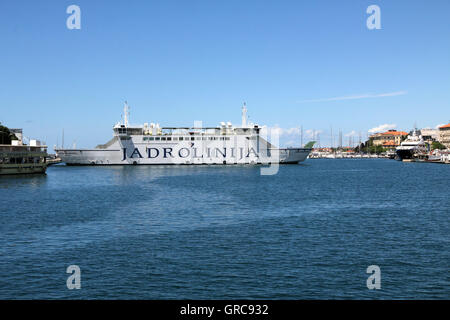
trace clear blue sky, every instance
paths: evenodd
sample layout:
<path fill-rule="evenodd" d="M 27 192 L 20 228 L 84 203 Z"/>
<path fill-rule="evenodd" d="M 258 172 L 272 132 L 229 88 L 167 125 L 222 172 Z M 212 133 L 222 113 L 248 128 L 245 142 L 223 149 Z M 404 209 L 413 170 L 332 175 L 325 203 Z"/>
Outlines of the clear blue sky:
<path fill-rule="evenodd" d="M 240 109 L 243 101 L 247 102 L 250 120 L 260 124 L 288 129 L 303 125 L 305 130 L 320 129 L 322 146 L 329 143 L 330 125 L 336 135 L 340 127 L 345 135 L 352 131 L 366 133 L 369 129 L 385 124 L 395 124 L 397 129 L 410 130 L 416 121 L 418 127 L 432 127 L 450 121 L 450 0 L 420 1 L 351 0 L 345 1 L 253 1 L 247 0 L 183 1 L 23 1 L 1 0 L 0 5 L 0 122 L 11 127 L 23 127 L 26 136 L 43 139 L 52 147 L 59 138 L 64 127 L 66 146 L 76 140 L 78 147 L 92 147 L 111 138 L 113 124 L 120 120 L 124 99 L 132 106 L 131 123 L 158 122 L 164 126 L 187 126 L 200 119 L 207 125 L 215 125 L 222 121 L 240 122 Z M 368 30 L 366 26 L 366 7 L 375 3 L 381 7 L 381 30 Z M 81 30 L 67 30 L 66 25 L 66 9 L 71 3 L 81 7 Z M 283 142 L 292 144 L 299 140 L 298 135 L 290 135 Z"/>

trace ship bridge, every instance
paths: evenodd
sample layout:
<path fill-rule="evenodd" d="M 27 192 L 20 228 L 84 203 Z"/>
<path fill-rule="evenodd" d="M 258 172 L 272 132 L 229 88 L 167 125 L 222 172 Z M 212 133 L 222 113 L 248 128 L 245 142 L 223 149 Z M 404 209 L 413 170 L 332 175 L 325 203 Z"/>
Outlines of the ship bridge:
<path fill-rule="evenodd" d="M 157 136 L 188 135 L 192 136 L 229 135 L 259 135 L 261 129 L 257 124 L 249 123 L 247 121 L 247 111 L 245 103 L 242 109 L 242 123 L 241 127 L 233 126 L 231 122 L 221 122 L 220 126 L 214 127 L 162 127 L 157 123 L 144 123 L 143 125 L 135 126 L 130 126 L 128 122 L 129 112 L 129 107 L 125 101 L 123 120 L 124 119 L 123 123 L 117 123 L 113 129 L 115 136 Z"/>

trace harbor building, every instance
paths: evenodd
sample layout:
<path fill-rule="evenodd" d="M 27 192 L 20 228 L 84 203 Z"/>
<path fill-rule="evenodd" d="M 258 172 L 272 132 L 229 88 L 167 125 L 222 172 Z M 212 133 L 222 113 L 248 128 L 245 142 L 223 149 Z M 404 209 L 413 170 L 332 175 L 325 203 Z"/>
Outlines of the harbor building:
<path fill-rule="evenodd" d="M 450 148 L 450 124 L 449 124 L 439 127 L 439 142 L 448 148 Z"/>
<path fill-rule="evenodd" d="M 420 130 L 422 137 L 424 140 L 426 142 L 430 144 L 435 141 L 438 141 L 439 139 L 439 130 L 437 129 L 424 128 Z"/>
<path fill-rule="evenodd" d="M 390 140 L 388 141 L 387 141 L 382 145 L 385 149 L 394 151 L 395 150 L 397 146 L 395 142 L 395 141 Z"/>
<path fill-rule="evenodd" d="M 389 131 L 381 133 L 377 133 L 372 135 L 369 137 L 372 141 L 374 146 L 382 146 L 391 149 L 395 148 L 400 145 L 403 140 L 408 136 L 408 133 L 402 131 L 390 130 Z"/>

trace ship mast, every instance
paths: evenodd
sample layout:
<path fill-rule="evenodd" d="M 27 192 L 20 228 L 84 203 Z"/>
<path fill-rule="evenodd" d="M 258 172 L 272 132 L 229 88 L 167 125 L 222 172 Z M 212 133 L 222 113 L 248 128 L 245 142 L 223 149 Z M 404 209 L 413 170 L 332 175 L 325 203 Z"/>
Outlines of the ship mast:
<path fill-rule="evenodd" d="M 304 146 L 303 141 L 303 124 L 301 127 L 301 148 L 305 147 Z"/>
<path fill-rule="evenodd" d="M 242 127 L 247 127 L 247 112 L 246 103 L 244 102 L 242 109 Z"/>
<path fill-rule="evenodd" d="M 128 127 L 128 121 L 129 111 L 129 107 L 127 103 L 127 101 L 125 101 L 124 106 L 124 126 L 127 127 Z"/>

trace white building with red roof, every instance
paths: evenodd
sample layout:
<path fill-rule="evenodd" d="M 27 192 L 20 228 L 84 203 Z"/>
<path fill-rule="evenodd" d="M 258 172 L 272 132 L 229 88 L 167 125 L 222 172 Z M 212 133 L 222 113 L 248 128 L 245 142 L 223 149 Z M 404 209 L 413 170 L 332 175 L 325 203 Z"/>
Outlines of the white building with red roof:
<path fill-rule="evenodd" d="M 450 148 L 450 124 L 448 124 L 440 127 L 439 128 L 439 138 L 440 142 L 448 148 Z"/>
<path fill-rule="evenodd" d="M 377 133 L 370 136 L 370 140 L 371 138 L 374 146 L 382 146 L 391 149 L 395 149 L 395 147 L 399 146 L 404 139 L 408 136 L 407 132 L 393 130 L 389 130 L 389 131 L 381 133 Z"/>

